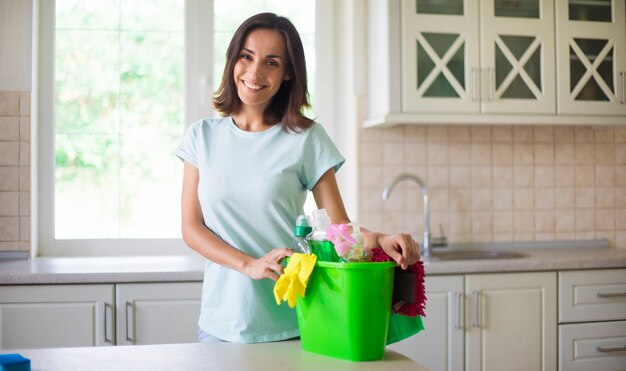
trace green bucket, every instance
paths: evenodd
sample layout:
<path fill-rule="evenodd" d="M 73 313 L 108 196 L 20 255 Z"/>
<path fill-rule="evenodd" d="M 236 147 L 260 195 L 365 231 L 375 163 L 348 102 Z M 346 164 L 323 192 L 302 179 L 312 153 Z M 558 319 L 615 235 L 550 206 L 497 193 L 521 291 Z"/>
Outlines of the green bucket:
<path fill-rule="evenodd" d="M 338 263 L 332 262 L 317 262 L 308 283 L 305 297 L 299 297 L 296 306 L 302 348 L 307 351 L 332 357 L 354 361 L 369 361 L 382 359 L 384 355 L 391 308 L 395 262 Z"/>

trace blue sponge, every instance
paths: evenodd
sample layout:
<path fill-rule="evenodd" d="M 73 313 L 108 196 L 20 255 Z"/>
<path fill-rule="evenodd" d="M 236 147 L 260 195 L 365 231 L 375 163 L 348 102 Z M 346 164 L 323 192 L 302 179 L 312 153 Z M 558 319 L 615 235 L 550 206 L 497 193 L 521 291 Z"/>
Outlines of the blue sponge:
<path fill-rule="evenodd" d="M 19 354 L 0 354 L 0 371 L 30 371 L 31 369 L 30 364 L 30 360 L 26 358 Z"/>

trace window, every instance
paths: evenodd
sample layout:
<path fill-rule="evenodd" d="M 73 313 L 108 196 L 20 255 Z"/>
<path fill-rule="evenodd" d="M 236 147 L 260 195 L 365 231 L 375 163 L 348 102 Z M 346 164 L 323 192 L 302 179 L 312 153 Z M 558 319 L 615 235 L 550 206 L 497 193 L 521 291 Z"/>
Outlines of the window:
<path fill-rule="evenodd" d="M 186 125 L 200 118 L 215 115 L 210 109 L 210 98 L 221 79 L 226 48 L 236 27 L 250 15 L 263 11 L 270 11 L 289 17 L 300 31 L 305 47 L 311 96 L 315 97 L 315 1 L 295 2 L 288 0 L 241 1 L 227 0 L 114 0 L 99 2 L 85 0 L 39 1 L 39 29 L 38 107 L 37 206 L 40 255 L 100 255 L 176 253 L 186 251 L 180 236 L 180 189 L 182 181 L 182 165 L 173 153 L 181 138 Z"/>

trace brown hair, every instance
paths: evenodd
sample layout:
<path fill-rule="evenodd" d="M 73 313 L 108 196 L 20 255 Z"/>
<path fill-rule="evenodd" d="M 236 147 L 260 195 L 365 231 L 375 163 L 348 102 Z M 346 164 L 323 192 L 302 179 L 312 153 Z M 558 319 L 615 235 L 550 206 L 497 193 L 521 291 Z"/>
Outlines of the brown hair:
<path fill-rule="evenodd" d="M 236 114 L 241 110 L 242 103 L 237 93 L 237 88 L 234 81 L 234 67 L 237 61 L 247 35 L 255 29 L 264 28 L 278 31 L 285 41 L 288 62 L 285 73 L 290 76 L 290 80 L 284 80 L 264 113 L 264 120 L 269 123 L 280 123 L 285 131 L 300 132 L 308 128 L 313 124 L 313 120 L 304 116 L 302 110 L 310 106 L 307 84 L 306 65 L 302 41 L 295 27 L 287 18 L 279 16 L 273 13 L 260 13 L 249 18 L 240 25 L 233 36 L 226 53 L 226 63 L 221 83 L 212 100 L 214 108 L 224 116 Z"/>

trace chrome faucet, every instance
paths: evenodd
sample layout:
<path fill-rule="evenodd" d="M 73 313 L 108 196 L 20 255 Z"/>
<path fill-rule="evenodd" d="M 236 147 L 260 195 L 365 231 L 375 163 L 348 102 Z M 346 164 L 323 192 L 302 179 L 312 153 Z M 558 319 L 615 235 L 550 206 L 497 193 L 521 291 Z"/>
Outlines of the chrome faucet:
<path fill-rule="evenodd" d="M 410 180 L 418 184 L 423 195 L 424 229 L 423 241 L 422 245 L 423 257 L 427 258 L 431 256 L 431 245 L 430 228 L 429 197 L 428 189 L 424 181 L 416 175 L 408 173 L 401 173 L 394 178 L 389 186 L 384 189 L 382 196 L 383 200 L 387 200 L 396 184 L 405 180 Z M 436 239 L 436 246 L 440 246 L 444 247 L 447 246 L 447 240 L 442 230 L 442 236 Z"/>

